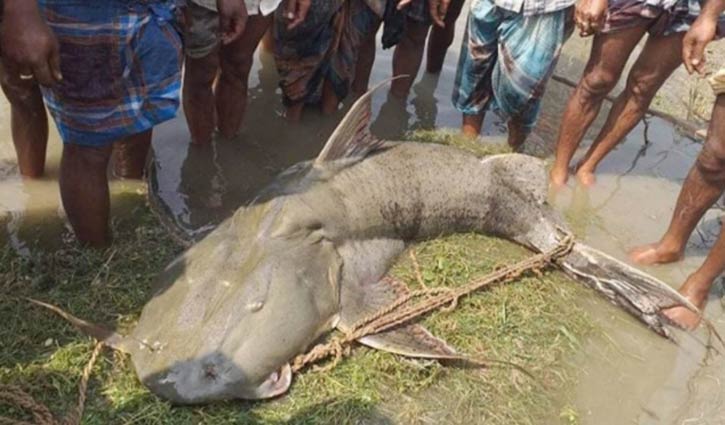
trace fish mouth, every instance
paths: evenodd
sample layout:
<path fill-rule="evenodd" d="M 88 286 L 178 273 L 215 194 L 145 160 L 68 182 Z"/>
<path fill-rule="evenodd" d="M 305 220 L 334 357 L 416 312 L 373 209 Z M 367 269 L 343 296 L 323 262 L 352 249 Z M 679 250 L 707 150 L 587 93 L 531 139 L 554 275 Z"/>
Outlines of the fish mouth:
<path fill-rule="evenodd" d="M 255 391 L 255 395 L 257 399 L 263 399 L 275 397 L 287 392 L 291 384 L 292 378 L 292 371 L 289 362 L 281 367 L 278 371 L 273 372 Z"/>

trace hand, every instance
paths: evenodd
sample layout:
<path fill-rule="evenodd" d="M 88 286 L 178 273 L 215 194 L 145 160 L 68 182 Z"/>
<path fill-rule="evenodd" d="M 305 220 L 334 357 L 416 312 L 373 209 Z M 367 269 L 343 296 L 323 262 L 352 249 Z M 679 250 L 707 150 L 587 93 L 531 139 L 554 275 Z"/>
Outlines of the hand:
<path fill-rule="evenodd" d="M 708 43 L 714 39 L 717 25 L 717 17 L 713 18 L 702 14 L 693 24 L 683 39 L 683 49 L 682 54 L 683 62 L 689 74 L 696 72 L 704 75 L 706 58 L 705 55 L 705 48 Z"/>
<path fill-rule="evenodd" d="M 434 23 L 440 27 L 445 27 L 445 23 L 444 20 L 451 0 L 429 0 L 429 8 L 431 17 Z"/>
<path fill-rule="evenodd" d="M 401 10 L 405 8 L 411 4 L 412 2 L 412 0 L 399 0 L 397 5 L 396 8 L 397 10 Z"/>
<path fill-rule="evenodd" d="M 287 28 L 288 30 L 292 30 L 304 21 L 311 5 L 311 0 L 289 0 L 286 5 L 285 16 L 289 21 Z"/>
<path fill-rule="evenodd" d="M 217 0 L 217 9 L 219 14 L 222 43 L 228 44 L 237 39 L 243 32 L 248 18 L 248 14 L 243 0 Z"/>
<path fill-rule="evenodd" d="M 50 86 L 61 80 L 59 45 L 57 39 L 49 27 L 42 18 L 37 8 L 37 3 L 32 1 L 27 2 L 7 1 L 5 5 L 5 14 L 0 35 L 0 48 L 9 67 L 8 71 L 17 73 L 23 79 L 35 77 L 39 84 Z"/>
<path fill-rule="evenodd" d="M 580 31 L 580 36 L 585 37 L 591 35 L 601 30 L 606 18 L 608 4 L 608 0 L 582 0 L 576 5 L 575 12 L 575 22 Z"/>

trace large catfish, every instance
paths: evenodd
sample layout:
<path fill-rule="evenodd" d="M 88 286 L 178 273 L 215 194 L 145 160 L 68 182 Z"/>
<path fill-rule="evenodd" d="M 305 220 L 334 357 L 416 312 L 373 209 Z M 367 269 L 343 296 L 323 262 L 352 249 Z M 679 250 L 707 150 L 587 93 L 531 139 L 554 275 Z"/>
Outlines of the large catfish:
<path fill-rule="evenodd" d="M 154 393 L 177 404 L 202 403 L 225 399 L 263 399 L 286 392 L 291 382 L 290 361 L 335 327 L 344 331 L 360 319 L 394 301 L 404 291 L 383 278 L 392 262 L 412 242 L 458 232 L 476 232 L 503 237 L 539 252 L 555 247 L 565 226 L 546 204 L 547 178 L 542 160 L 520 154 L 498 155 L 480 159 L 456 148 L 442 145 L 377 140 L 369 131 L 371 91 L 356 102 L 314 161 L 297 164 L 279 176 L 255 201 L 239 210 L 173 262 L 161 273 L 157 290 L 143 311 L 135 330 L 127 338 L 113 333 L 103 336 L 108 344 L 130 353 L 139 378 Z M 577 242 L 569 254 L 559 262 L 565 273 L 596 290 L 661 334 L 667 335 L 660 309 L 677 305 L 692 306 L 667 285 L 591 247 Z M 407 356 L 439 359 L 457 357 L 453 349 L 416 324 L 361 338 L 361 344 Z M 88 331 L 98 334 L 98 329 L 73 319 Z"/>

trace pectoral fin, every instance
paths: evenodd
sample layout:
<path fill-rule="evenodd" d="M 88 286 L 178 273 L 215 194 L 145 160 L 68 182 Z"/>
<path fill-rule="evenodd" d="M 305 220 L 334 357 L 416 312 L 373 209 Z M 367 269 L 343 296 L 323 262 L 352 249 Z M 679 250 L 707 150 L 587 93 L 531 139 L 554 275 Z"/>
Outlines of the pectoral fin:
<path fill-rule="evenodd" d="M 462 360 L 464 358 L 456 354 L 455 350 L 444 341 L 434 336 L 423 326 L 413 323 L 384 332 L 370 335 L 360 338 L 358 342 L 373 348 L 386 351 L 405 356 L 420 358 Z M 341 316 L 338 328 L 344 332 L 349 332 L 356 323 L 386 307 L 409 292 L 404 283 L 386 277 L 376 282 L 368 285 L 348 285 L 342 288 L 342 305 Z"/>

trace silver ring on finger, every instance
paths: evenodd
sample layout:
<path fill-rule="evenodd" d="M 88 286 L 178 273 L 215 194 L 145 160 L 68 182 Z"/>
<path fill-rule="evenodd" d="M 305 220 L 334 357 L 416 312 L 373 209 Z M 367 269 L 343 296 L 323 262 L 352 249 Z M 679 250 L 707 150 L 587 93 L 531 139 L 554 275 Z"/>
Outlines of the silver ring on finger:
<path fill-rule="evenodd" d="M 19 78 L 22 80 L 30 80 L 34 79 L 34 75 L 32 74 L 19 74 Z"/>

